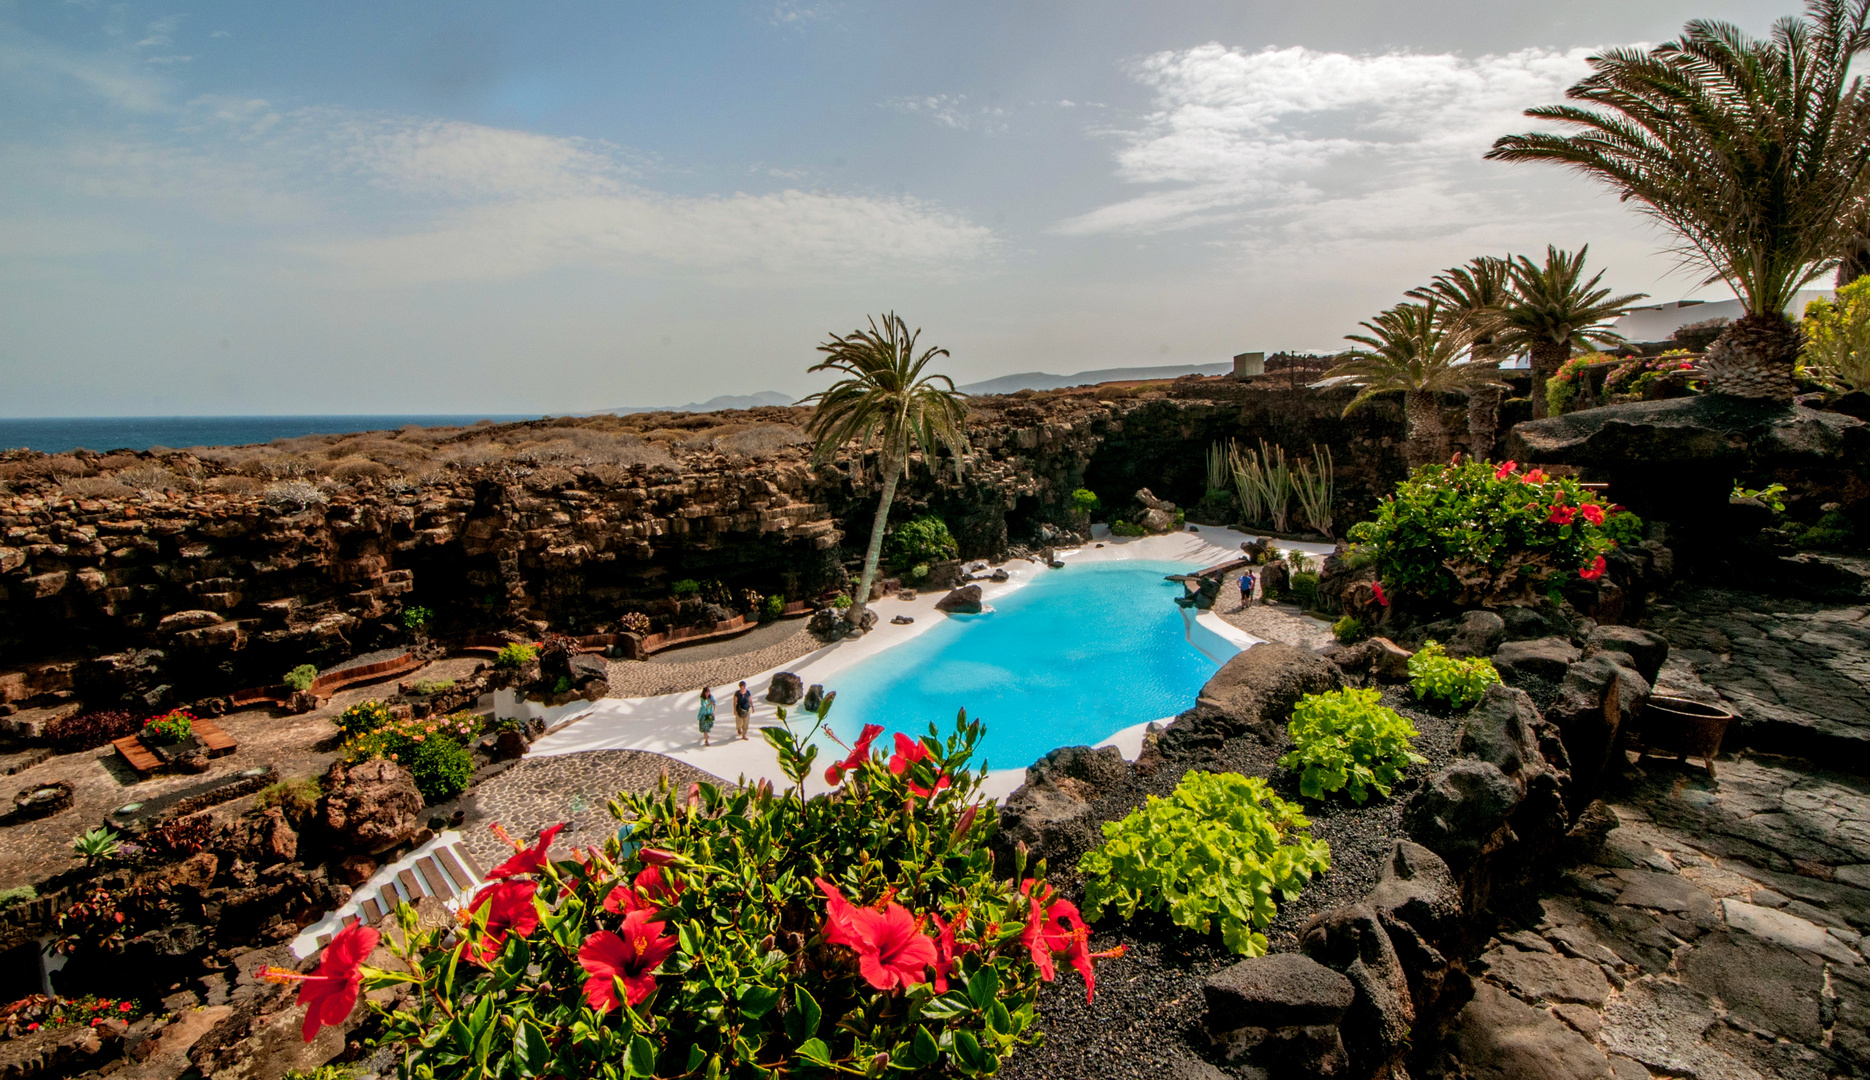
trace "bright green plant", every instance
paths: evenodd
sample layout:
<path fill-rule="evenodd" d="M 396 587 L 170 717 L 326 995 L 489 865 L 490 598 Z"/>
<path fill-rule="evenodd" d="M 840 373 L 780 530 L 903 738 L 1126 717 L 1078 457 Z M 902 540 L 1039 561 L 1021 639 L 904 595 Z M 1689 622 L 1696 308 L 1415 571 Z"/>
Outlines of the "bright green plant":
<path fill-rule="evenodd" d="M 767 1078 L 851 1076 L 990 1076 L 1018 1048 L 1036 1042 L 1035 1005 L 1040 985 L 1065 963 L 1093 974 L 1088 932 L 1074 907 L 1047 887 L 1043 863 L 1027 878 L 1021 857 L 1010 880 L 996 877 L 987 841 L 994 827 L 978 801 L 979 772 L 967 767 L 982 730 L 963 719 L 950 739 L 899 737 L 889 765 L 869 750 L 882 728 L 868 725 L 849 756 L 830 769 L 831 794 L 807 799 L 800 785 L 814 770 L 820 712 L 807 732 L 780 725 L 764 731 L 791 786 L 698 784 L 622 795 L 610 811 L 633 826 L 627 852 L 614 836 L 556 863 L 547 855 L 557 827 L 507 862 L 505 879 L 488 887 L 458 926 L 422 927 L 409 907 L 398 910 L 403 932 L 383 937 L 400 970 L 361 967 L 374 937 L 363 929 L 342 974 L 359 973 L 364 991 L 393 986 L 409 993 L 395 1005 L 364 1002 L 384 1018 L 384 1040 L 403 1047 L 405 1072 L 438 1080 L 491 1076 Z"/>
<path fill-rule="evenodd" d="M 427 696 L 432 696 L 453 688 L 456 684 L 456 680 L 449 678 L 417 680 L 411 688 L 416 695 Z"/>
<path fill-rule="evenodd" d="M 305 817 L 313 811 L 322 793 L 322 786 L 319 778 L 308 776 L 282 780 L 263 788 L 256 796 L 255 805 L 257 809 L 279 808 L 287 818 L 296 821 Z"/>
<path fill-rule="evenodd" d="M 307 1070 L 288 1070 L 284 1076 L 284 1080 L 354 1080 L 358 1074 L 355 1069 L 349 1066 L 326 1064 Z"/>
<path fill-rule="evenodd" d="M 570 691 L 572 687 L 572 683 L 569 676 L 559 676 L 554 683 L 551 691 L 553 695 L 557 695 L 566 693 Z"/>
<path fill-rule="evenodd" d="M 401 622 L 405 629 L 414 632 L 420 632 L 426 630 L 433 620 L 433 611 L 425 606 L 411 606 L 404 609 L 401 614 Z"/>
<path fill-rule="evenodd" d="M 699 581 L 692 579 L 681 579 L 671 584 L 671 594 L 678 598 L 684 598 L 698 595 L 702 589 Z"/>
<path fill-rule="evenodd" d="M 1119 520 L 1115 520 L 1110 523 L 1109 527 L 1111 534 L 1115 536 L 1134 537 L 1147 535 L 1147 529 L 1139 523 L 1130 523 Z"/>
<path fill-rule="evenodd" d="M 465 790 L 472 778 L 475 766 L 471 752 L 451 738 L 433 737 L 412 745 L 400 764 L 408 771 L 418 790 L 429 804 L 442 802 Z"/>
<path fill-rule="evenodd" d="M 1603 575 L 1604 553 L 1617 544 L 1613 536 L 1640 534 L 1641 522 L 1618 506 L 1607 506 L 1571 478 L 1549 477 L 1540 470 L 1520 473 L 1516 464 L 1464 463 L 1421 467 L 1377 508 L 1376 517 L 1352 527 L 1349 536 L 1371 555 L 1388 596 L 1424 599 L 1431 606 L 1501 606 L 1545 596 L 1559 576 L 1574 573 L 1588 580 Z"/>
<path fill-rule="evenodd" d="M 501 668 L 516 669 L 524 666 L 536 658 L 537 652 L 535 647 L 527 643 L 512 642 L 502 647 L 495 658 L 495 666 Z"/>
<path fill-rule="evenodd" d="M 898 568 L 953 558 L 958 554 L 958 546 L 944 521 L 939 516 L 923 515 L 897 526 L 888 539 L 889 562 Z"/>
<path fill-rule="evenodd" d="M 392 722 L 393 717 L 388 706 L 382 702 L 374 699 L 359 702 L 345 709 L 334 722 L 347 739 L 354 739 L 359 736 L 379 729 Z"/>
<path fill-rule="evenodd" d="M 1317 573 L 1302 571 L 1290 575 L 1290 590 L 1295 600 L 1304 608 L 1310 609 L 1316 606 L 1320 578 Z"/>
<path fill-rule="evenodd" d="M 1785 513 L 1786 507 L 1783 498 L 1788 489 L 1783 483 L 1773 483 L 1761 489 L 1748 489 L 1737 480 L 1731 493 L 1732 498 L 1740 499 L 1749 498 L 1758 499 L 1776 513 Z"/>
<path fill-rule="evenodd" d="M 74 840 L 72 844 L 73 856 L 82 859 L 88 868 L 116 857 L 121 849 L 119 834 L 109 828 L 97 827 L 89 830 Z"/>
<path fill-rule="evenodd" d="M 1820 298 L 1808 304 L 1801 327 L 1804 333 L 1804 360 L 1809 369 L 1821 379 L 1855 390 L 1870 390 L 1870 277 L 1861 277 L 1837 290 L 1835 301 Z"/>
<path fill-rule="evenodd" d="M 159 744 L 170 745 L 184 742 L 193 737 L 194 717 L 185 710 L 177 709 L 147 722 L 143 730 L 144 736 Z"/>
<path fill-rule="evenodd" d="M 1072 491 L 1069 498 L 1071 511 L 1088 518 L 1099 509 L 1099 497 L 1093 492 L 1083 487 Z"/>
<path fill-rule="evenodd" d="M 852 598 L 847 594 L 839 594 L 832 599 L 832 607 L 842 610 L 852 607 Z"/>
<path fill-rule="evenodd" d="M 1299 772 L 1301 794 L 1317 800 L 1343 790 L 1353 802 L 1362 805 L 1373 791 L 1386 799 L 1394 783 L 1411 764 L 1425 764 L 1427 759 L 1412 752 L 1412 741 L 1418 733 L 1409 719 L 1380 704 L 1380 694 L 1377 690 L 1345 689 L 1328 693 L 1307 695 L 1295 705 L 1287 730 L 1295 748 L 1280 759 L 1282 767 Z"/>
<path fill-rule="evenodd" d="M 37 889 L 31 885 L 24 885 L 0 890 L 0 911 L 15 904 L 26 903 L 38 899 Z"/>
<path fill-rule="evenodd" d="M 1309 823 L 1298 807 L 1275 796 L 1264 780 L 1231 773 L 1189 772 L 1167 800 L 1154 796 L 1122 820 L 1104 824 L 1105 844 L 1083 856 L 1078 867 L 1086 879 L 1085 914 L 1095 921 L 1107 907 L 1128 920 L 1139 910 L 1166 911 L 1176 925 L 1205 934 L 1218 927 L 1225 947 L 1238 954 L 1260 956 L 1267 950 L 1263 929 L 1277 915 L 1276 901 L 1293 901 L 1313 875 L 1329 868 L 1329 845 L 1309 837 Z"/>
<path fill-rule="evenodd" d="M 481 731 L 485 719 L 477 713 L 464 711 L 447 716 L 391 721 L 346 742 L 345 751 L 348 760 L 382 759 L 392 761 L 409 771 L 419 790 L 430 803 L 441 801 L 464 789 L 474 769 L 472 755 L 465 749 Z M 447 750 L 436 749 L 440 744 L 452 748 Z"/>
<path fill-rule="evenodd" d="M 776 593 L 767 596 L 762 603 L 761 614 L 763 620 L 769 621 L 778 619 L 783 615 L 787 601 L 785 595 Z"/>
<path fill-rule="evenodd" d="M 301 664 L 288 671 L 282 680 L 283 684 L 295 691 L 301 692 L 310 690 L 315 682 L 318 674 L 316 666 L 311 664 Z"/>
<path fill-rule="evenodd" d="M 1460 658 L 1449 656 L 1438 642 L 1429 640 L 1406 662 L 1412 689 L 1417 699 L 1435 699 L 1457 710 L 1466 709 L 1477 703 L 1484 695 L 1488 686 L 1502 681 L 1490 659 L 1482 657 Z"/>
<path fill-rule="evenodd" d="M 1578 383 L 1584 376 L 1584 372 L 1594 360 L 1595 356 L 1587 355 L 1569 360 L 1560 366 L 1557 372 L 1546 381 L 1546 398 L 1549 414 L 1555 416 L 1569 411 L 1576 394 Z"/>
<path fill-rule="evenodd" d="M 931 568 L 928 563 L 924 562 L 916 564 L 909 569 L 908 574 L 913 581 L 920 582 L 927 579 L 931 572 Z"/>
<path fill-rule="evenodd" d="M 1342 643 L 1351 644 L 1361 641 L 1369 636 L 1368 627 L 1360 617 L 1345 614 L 1333 623 L 1332 632 L 1336 640 Z"/>

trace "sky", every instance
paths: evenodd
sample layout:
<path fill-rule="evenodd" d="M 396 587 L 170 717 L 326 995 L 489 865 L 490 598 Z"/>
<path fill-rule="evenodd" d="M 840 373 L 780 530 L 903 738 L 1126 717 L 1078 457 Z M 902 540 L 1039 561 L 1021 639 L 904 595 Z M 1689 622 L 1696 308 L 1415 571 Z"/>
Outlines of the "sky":
<path fill-rule="evenodd" d="M 961 383 L 1017 372 L 1222 362 L 1241 350 L 1325 350 L 1438 270 L 1477 255 L 1587 245 L 1608 286 L 1667 299 L 1731 295 L 1676 267 L 1664 237 L 1596 185 L 1549 166 L 1481 161 L 1496 136 L 1536 128 L 1520 110 L 1558 101 L 1598 48 L 1669 39 L 1692 17 L 1727 19 L 1758 35 L 1794 0 L 1329 2 L 1032 0 L 484 3 L 0 0 L 0 416 L 304 413 L 564 413 L 774 390 L 802 396 L 828 380 L 808 373 L 818 342 L 892 309 L 951 354 L 944 369 Z"/>

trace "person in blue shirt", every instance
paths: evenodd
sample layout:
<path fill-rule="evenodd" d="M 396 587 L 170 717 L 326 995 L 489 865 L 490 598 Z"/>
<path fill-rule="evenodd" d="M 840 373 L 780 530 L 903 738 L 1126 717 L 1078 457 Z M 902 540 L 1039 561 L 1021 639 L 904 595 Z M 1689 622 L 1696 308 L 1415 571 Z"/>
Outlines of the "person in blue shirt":
<path fill-rule="evenodd" d="M 752 695 L 745 681 L 741 681 L 733 697 L 736 731 L 742 741 L 747 739 L 753 703 Z"/>
<path fill-rule="evenodd" d="M 1246 570 L 1239 579 L 1242 608 L 1252 605 L 1255 582 L 1255 574 L 1250 570 Z"/>
<path fill-rule="evenodd" d="M 715 701 L 712 696 L 710 688 L 704 686 L 700 692 L 700 700 L 698 716 L 698 726 L 703 739 L 703 747 L 710 746 L 710 734 L 715 718 Z"/>

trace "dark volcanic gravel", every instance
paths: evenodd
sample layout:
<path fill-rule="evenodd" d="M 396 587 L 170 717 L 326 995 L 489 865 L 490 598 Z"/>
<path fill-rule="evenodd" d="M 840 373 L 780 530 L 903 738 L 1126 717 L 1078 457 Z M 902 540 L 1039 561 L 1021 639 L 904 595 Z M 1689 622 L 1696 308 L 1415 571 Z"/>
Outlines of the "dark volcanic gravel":
<path fill-rule="evenodd" d="M 1204 1008 L 1201 979 L 1240 960 L 1221 946 L 1219 934 L 1193 935 L 1172 925 L 1165 916 L 1142 915 L 1127 924 L 1108 916 L 1097 925 L 1092 947 L 1100 952 L 1123 942 L 1129 949 L 1125 956 L 1099 963 L 1096 1000 L 1088 1005 L 1076 972 L 1063 968 L 1057 981 L 1042 990 L 1038 1004 L 1044 1045 L 1018 1053 L 999 1074 L 1007 1080 L 1058 1080 L 1175 1077 L 1181 1065 L 1207 1058 L 1207 1046 L 1199 1027 Z M 1324 803 L 1306 801 L 1312 835 L 1331 844 L 1331 864 L 1265 931 L 1271 952 L 1297 951 L 1297 931 L 1310 916 L 1362 898 L 1376 882 L 1382 860 L 1401 836 L 1401 808 L 1424 779 L 1450 762 L 1463 718 L 1416 708 L 1406 694 L 1386 691 L 1382 702 L 1409 717 L 1420 731 L 1415 747 L 1430 763 L 1413 769 L 1387 800 L 1373 800 L 1360 807 L 1340 798 Z M 1205 759 L 1177 760 L 1140 783 L 1145 794 L 1167 795 L 1189 768 L 1267 777 L 1281 797 L 1298 801 L 1296 777 L 1276 765 L 1290 745 L 1281 731 L 1278 746 L 1268 747 L 1250 736 L 1234 739 Z"/>

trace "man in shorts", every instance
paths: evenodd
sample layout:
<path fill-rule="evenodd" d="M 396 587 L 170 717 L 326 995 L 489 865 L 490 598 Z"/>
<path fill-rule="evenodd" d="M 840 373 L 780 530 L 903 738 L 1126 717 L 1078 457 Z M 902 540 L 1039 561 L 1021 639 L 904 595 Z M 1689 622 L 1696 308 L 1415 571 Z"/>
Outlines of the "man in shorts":
<path fill-rule="evenodd" d="M 742 740 L 747 740 L 753 704 L 752 696 L 745 681 L 741 681 L 733 697 L 736 731 Z"/>

